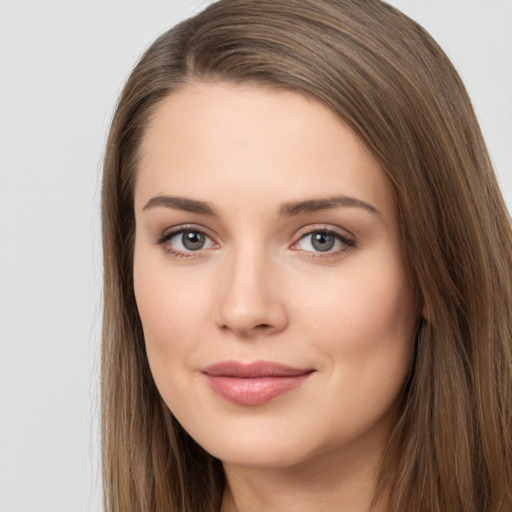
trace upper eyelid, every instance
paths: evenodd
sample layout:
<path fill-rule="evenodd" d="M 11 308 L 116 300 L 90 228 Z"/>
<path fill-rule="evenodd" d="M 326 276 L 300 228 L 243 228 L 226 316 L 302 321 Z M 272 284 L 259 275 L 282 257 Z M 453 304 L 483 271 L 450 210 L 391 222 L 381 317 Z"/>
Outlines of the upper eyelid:
<path fill-rule="evenodd" d="M 355 239 L 355 235 L 354 235 L 349 231 L 347 229 L 336 226 L 323 224 L 316 225 L 311 225 L 305 226 L 297 231 L 295 235 L 296 238 L 301 238 L 312 233 L 323 232 L 335 234 L 345 238 L 351 239 L 351 240 Z"/>
<path fill-rule="evenodd" d="M 173 228 L 169 228 L 165 230 L 159 239 L 157 239 L 155 244 L 161 247 L 168 254 L 175 258 L 194 259 L 200 257 L 205 250 L 211 250 L 211 247 L 205 248 L 201 248 L 197 250 L 184 250 L 174 247 L 169 243 L 171 239 L 187 231 L 197 232 L 205 235 L 209 239 L 210 239 L 214 246 L 219 246 L 215 239 L 207 233 L 205 229 L 201 229 L 190 225 L 178 225 Z"/>
<path fill-rule="evenodd" d="M 193 231 L 201 233 L 211 239 L 216 243 L 218 243 L 215 236 L 212 235 L 210 231 L 205 227 L 193 224 L 182 224 L 177 226 L 166 228 L 158 238 L 158 242 L 160 243 L 163 241 L 168 240 L 174 236 L 186 231 Z"/>
<path fill-rule="evenodd" d="M 294 242 L 289 246 L 291 250 L 301 250 L 297 248 L 302 239 L 315 233 L 326 233 L 335 236 L 341 244 L 345 245 L 345 248 L 337 251 L 320 252 L 310 251 L 303 251 L 311 257 L 320 258 L 332 258 L 351 249 L 355 248 L 357 244 L 355 236 L 347 230 L 342 228 L 330 225 L 316 226 L 314 227 L 310 225 L 301 230 L 295 235 Z"/>
<path fill-rule="evenodd" d="M 344 228 L 337 226 L 326 224 L 310 224 L 297 230 L 293 236 L 292 246 L 298 243 L 300 239 L 308 235 L 319 232 L 331 233 L 345 239 L 355 242 L 355 237 L 351 232 Z M 171 227 L 166 228 L 158 238 L 156 243 L 159 244 L 164 243 L 173 237 L 187 230 L 200 232 L 212 240 L 216 245 L 220 245 L 218 238 L 207 228 L 201 225 L 191 223 L 189 224 L 181 224 Z"/>
<path fill-rule="evenodd" d="M 314 230 L 301 235 L 294 243 L 293 241 L 292 247 L 297 245 L 300 241 L 309 236 L 311 236 L 316 233 L 324 233 L 328 235 L 333 236 L 339 240 L 342 244 L 353 246 L 355 245 L 355 240 L 351 238 L 341 234 L 335 231 L 318 230 Z"/>

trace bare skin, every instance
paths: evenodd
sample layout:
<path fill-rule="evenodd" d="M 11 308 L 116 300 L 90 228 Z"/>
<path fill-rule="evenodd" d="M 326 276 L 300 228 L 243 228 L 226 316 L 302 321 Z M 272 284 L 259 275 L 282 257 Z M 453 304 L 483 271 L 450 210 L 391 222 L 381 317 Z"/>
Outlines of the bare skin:
<path fill-rule="evenodd" d="M 417 310 L 404 268 L 396 209 L 391 188 L 382 170 L 350 129 L 322 104 L 295 93 L 219 83 L 195 84 L 164 99 L 153 116 L 143 142 L 135 192 L 136 233 L 134 271 L 134 287 L 152 373 L 162 397 L 183 426 L 200 445 L 223 462 L 228 483 L 221 512 L 340 512 L 368 512 L 384 448 L 398 417 L 397 402 L 410 365 Z M 246 370 L 256 365 L 265 375 L 251 375 L 251 379 L 216 374 L 227 365 Z M 298 377 L 269 376 L 266 365 L 281 364 L 302 374 Z"/>

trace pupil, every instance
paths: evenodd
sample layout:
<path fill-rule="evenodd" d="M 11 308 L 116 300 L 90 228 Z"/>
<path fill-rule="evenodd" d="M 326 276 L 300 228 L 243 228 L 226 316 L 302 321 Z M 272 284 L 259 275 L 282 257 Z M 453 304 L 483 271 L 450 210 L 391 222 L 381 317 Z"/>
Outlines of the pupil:
<path fill-rule="evenodd" d="M 327 233 L 317 233 L 312 236 L 312 244 L 315 249 L 321 252 L 326 252 L 333 248 L 335 241 L 334 237 Z"/>
<path fill-rule="evenodd" d="M 192 231 L 185 231 L 182 236 L 182 242 L 184 247 L 188 250 L 198 250 L 204 247 L 205 241 L 205 235 L 201 233 Z"/>

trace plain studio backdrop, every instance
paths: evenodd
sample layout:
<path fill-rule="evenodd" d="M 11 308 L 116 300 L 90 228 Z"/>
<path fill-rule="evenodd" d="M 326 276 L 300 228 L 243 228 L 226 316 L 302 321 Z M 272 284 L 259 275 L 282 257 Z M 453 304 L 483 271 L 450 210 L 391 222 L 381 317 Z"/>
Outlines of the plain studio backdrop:
<path fill-rule="evenodd" d="M 99 222 L 100 170 L 106 135 L 116 98 L 136 59 L 157 35 L 210 2 L 195 0 L 123 0 L 72 2 L 61 0 L 0 0 L 0 512 L 98 512 L 102 509 L 99 470 L 99 355 L 101 316 L 101 254 Z M 512 0 L 395 0 L 391 2 L 425 26 L 449 54 L 465 81 L 477 111 L 508 204 L 512 205 Z"/>

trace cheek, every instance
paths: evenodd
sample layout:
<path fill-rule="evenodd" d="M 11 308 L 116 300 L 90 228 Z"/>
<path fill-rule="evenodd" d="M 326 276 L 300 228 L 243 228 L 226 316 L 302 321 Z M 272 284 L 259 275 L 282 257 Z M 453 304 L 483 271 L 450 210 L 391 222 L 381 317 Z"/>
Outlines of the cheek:
<path fill-rule="evenodd" d="M 345 287 L 329 291 L 332 300 L 320 303 L 309 311 L 310 324 L 316 327 L 309 333 L 316 341 L 316 346 L 324 355 L 326 375 L 331 386 L 332 394 L 327 402 L 341 404 L 338 409 L 326 413 L 332 423 L 343 422 L 349 431 L 356 432 L 368 428 L 381 418 L 387 417 L 387 411 L 397 414 L 396 404 L 410 369 L 416 324 L 416 316 L 411 291 L 403 274 L 388 268 L 388 273 L 367 271 L 362 275 L 344 279 Z M 389 416 L 390 421 L 396 421 L 396 416 Z"/>
<path fill-rule="evenodd" d="M 349 388 L 354 409 L 358 404 L 370 402 L 378 409 L 392 403 L 402 387 L 410 368 L 417 315 L 412 293 L 399 258 L 392 254 L 381 253 L 370 260 L 359 259 L 354 266 L 348 266 L 333 279 L 311 280 L 294 295 L 300 297 L 303 328 L 318 349 L 324 354 L 326 363 L 325 369 L 337 383 L 335 387 L 345 391 Z"/>
<path fill-rule="evenodd" d="M 346 328 L 359 333 L 359 341 L 371 348 L 373 344 L 386 345 L 402 344 L 410 339 L 415 323 L 414 303 L 408 285 L 402 275 L 391 272 L 387 274 L 378 274 L 362 288 L 354 290 L 344 312 L 341 316 Z"/>
<path fill-rule="evenodd" d="M 376 262 L 358 262 L 357 268 L 349 266 L 337 275 L 330 275 L 323 279 L 317 275 L 308 282 L 303 280 L 302 285 L 296 289 L 292 295 L 297 302 L 299 316 L 309 320 L 309 324 L 317 331 L 319 339 L 334 339 L 346 340 L 347 348 L 352 342 L 355 349 L 360 350 L 366 345 L 370 346 L 380 339 L 380 342 L 409 339 L 416 323 L 416 312 L 410 287 L 400 265 L 393 259 L 375 258 Z"/>
<path fill-rule="evenodd" d="M 137 305 L 143 328 L 147 353 L 151 369 L 157 384 L 163 380 L 165 373 L 169 379 L 170 374 L 168 370 L 174 364 L 188 365 L 189 355 L 193 350 L 198 338 L 197 332 L 202 329 L 207 308 L 206 301 L 206 292 L 203 279 L 202 291 L 197 289 L 198 278 L 190 279 L 182 273 L 174 273 L 159 262 L 161 258 L 139 258 L 136 251 L 134 266 L 134 288 Z"/>

